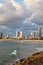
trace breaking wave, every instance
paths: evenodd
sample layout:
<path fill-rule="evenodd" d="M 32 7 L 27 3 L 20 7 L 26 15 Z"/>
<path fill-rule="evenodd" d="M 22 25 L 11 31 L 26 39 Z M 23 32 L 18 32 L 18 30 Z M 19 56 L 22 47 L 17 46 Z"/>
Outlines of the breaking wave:
<path fill-rule="evenodd" d="M 43 48 L 35 48 L 39 51 L 43 51 Z"/>
<path fill-rule="evenodd" d="M 17 50 L 15 50 L 10 54 L 13 55 L 17 55 Z"/>

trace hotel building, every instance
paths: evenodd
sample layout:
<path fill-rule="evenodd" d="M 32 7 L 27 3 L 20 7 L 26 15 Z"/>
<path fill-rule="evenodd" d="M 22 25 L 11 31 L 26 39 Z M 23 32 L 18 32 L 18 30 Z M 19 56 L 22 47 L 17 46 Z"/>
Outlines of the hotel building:
<path fill-rule="evenodd" d="M 19 33 L 20 32 L 16 31 L 16 38 L 19 37 Z"/>
<path fill-rule="evenodd" d="M 41 29 L 42 28 L 38 27 L 38 39 L 41 39 Z"/>
<path fill-rule="evenodd" d="M 20 31 L 20 38 L 23 38 L 23 31 Z"/>

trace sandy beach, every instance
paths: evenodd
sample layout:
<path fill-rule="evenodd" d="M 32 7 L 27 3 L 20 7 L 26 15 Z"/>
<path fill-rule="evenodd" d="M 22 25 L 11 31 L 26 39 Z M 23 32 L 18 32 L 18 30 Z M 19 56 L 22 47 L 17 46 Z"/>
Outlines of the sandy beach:
<path fill-rule="evenodd" d="M 38 43 L 43 42 L 43 40 L 19 40 L 22 42 L 40 42 Z"/>
<path fill-rule="evenodd" d="M 7 41 L 11 40 L 15 41 L 26 42 L 40 42 L 38 43 L 43 42 L 43 40 L 20 40 L 16 39 L 16 40 L 12 38 L 7 39 L 3 38 L 4 39 L 0 39 L 0 41 Z"/>

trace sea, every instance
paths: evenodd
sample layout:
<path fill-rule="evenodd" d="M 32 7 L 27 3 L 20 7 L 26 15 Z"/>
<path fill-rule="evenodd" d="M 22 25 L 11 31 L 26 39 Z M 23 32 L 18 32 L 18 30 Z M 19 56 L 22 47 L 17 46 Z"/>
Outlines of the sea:
<path fill-rule="evenodd" d="M 31 42 L 21 41 L 17 40 L 19 41 L 9 40 L 0 40 L 0 65 L 11 65 L 17 61 L 18 61 L 22 58 L 26 58 L 37 52 L 43 51 L 43 43 L 35 42 Z"/>

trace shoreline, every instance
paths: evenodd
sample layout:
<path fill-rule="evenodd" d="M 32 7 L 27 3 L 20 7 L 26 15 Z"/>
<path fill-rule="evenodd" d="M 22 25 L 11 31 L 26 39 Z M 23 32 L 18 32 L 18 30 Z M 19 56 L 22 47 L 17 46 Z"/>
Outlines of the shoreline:
<path fill-rule="evenodd" d="M 32 56 L 25 58 L 23 58 L 18 61 L 15 61 L 17 62 L 12 65 L 43 65 L 43 51 L 39 52 L 38 52 L 34 54 L 32 54 Z"/>
<path fill-rule="evenodd" d="M 23 40 L 25 39 L 21 40 L 16 39 L 16 40 L 12 38 L 10 39 L 11 38 L 7 39 L 3 38 L 4 39 L 0 39 L 0 41 L 9 41 L 9 40 L 13 41 L 11 40 L 15 41 L 26 42 L 40 42 L 38 43 L 43 42 L 43 40 Z"/>
<path fill-rule="evenodd" d="M 40 42 L 38 43 L 43 42 L 43 40 L 19 40 L 22 42 Z"/>

